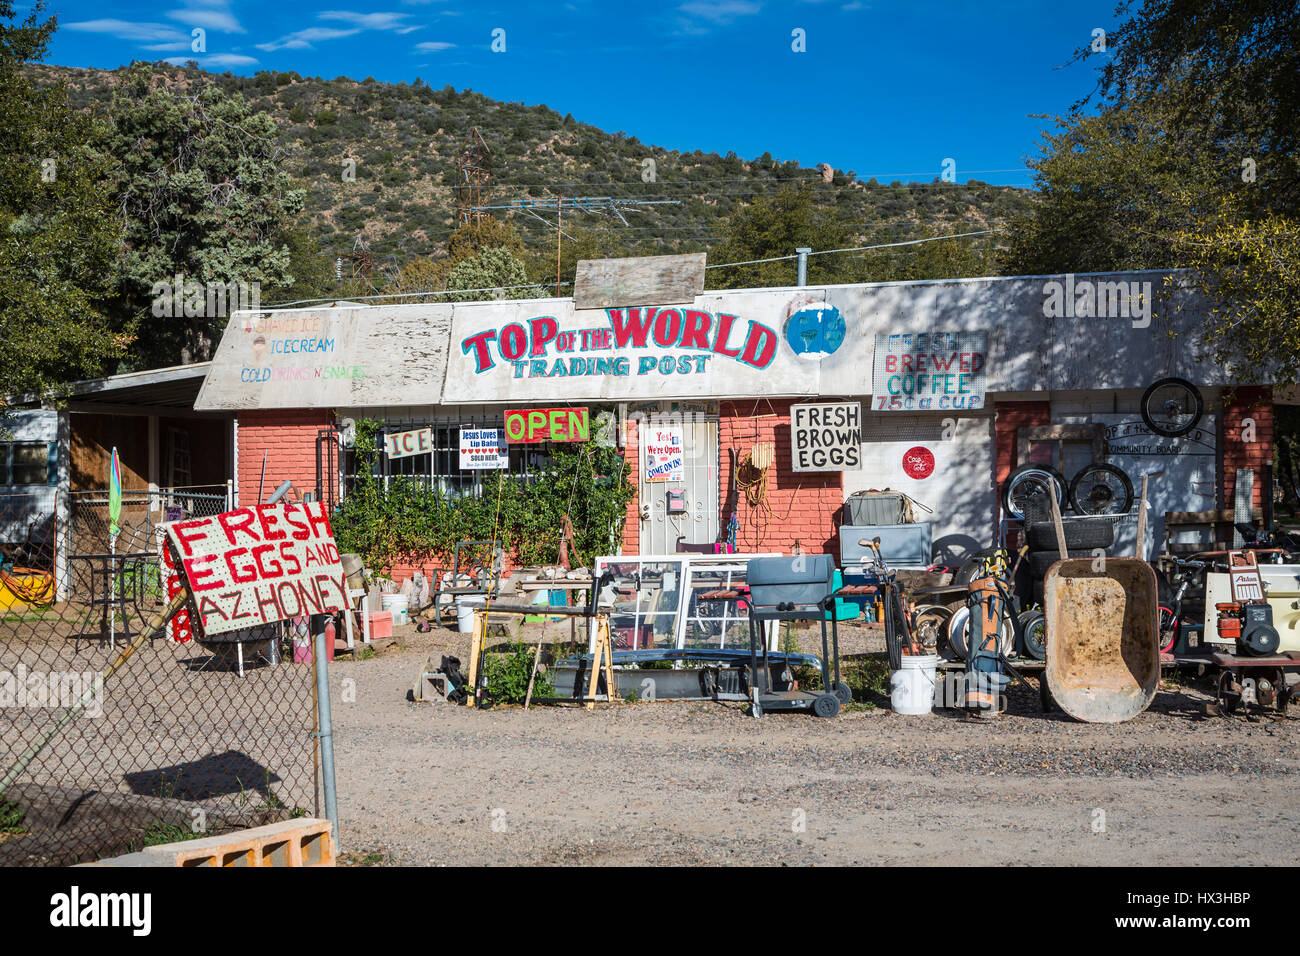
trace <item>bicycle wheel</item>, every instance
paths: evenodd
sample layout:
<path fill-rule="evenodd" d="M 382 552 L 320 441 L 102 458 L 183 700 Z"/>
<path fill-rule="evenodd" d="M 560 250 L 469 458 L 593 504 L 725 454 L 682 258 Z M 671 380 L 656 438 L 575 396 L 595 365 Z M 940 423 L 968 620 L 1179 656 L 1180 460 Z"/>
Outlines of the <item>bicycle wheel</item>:
<path fill-rule="evenodd" d="M 1127 514 L 1133 505 L 1134 495 L 1132 482 L 1124 471 L 1110 464 L 1096 463 L 1083 468 L 1072 480 L 1069 487 L 1069 498 L 1072 509 L 1079 515 L 1118 515 Z"/>
<path fill-rule="evenodd" d="M 1166 437 L 1180 437 L 1190 432 L 1199 422 L 1204 412 L 1204 401 L 1198 389 L 1187 380 L 1175 377 L 1167 377 L 1158 380 L 1148 387 L 1143 394 L 1140 406 L 1143 423 L 1155 434 Z"/>
<path fill-rule="evenodd" d="M 1063 475 L 1051 466 L 1030 464 L 1018 467 L 1009 474 L 1003 490 L 1003 503 L 1005 510 L 1018 519 L 1045 520 L 1050 518 L 1051 512 L 1049 495 L 1054 495 L 1059 507 L 1063 507 L 1066 494 L 1067 483 Z"/>
<path fill-rule="evenodd" d="M 1172 653 L 1179 636 L 1181 624 L 1171 608 L 1161 605 L 1159 609 L 1159 623 L 1158 627 L 1159 639 L 1159 652 L 1164 653 Z"/>

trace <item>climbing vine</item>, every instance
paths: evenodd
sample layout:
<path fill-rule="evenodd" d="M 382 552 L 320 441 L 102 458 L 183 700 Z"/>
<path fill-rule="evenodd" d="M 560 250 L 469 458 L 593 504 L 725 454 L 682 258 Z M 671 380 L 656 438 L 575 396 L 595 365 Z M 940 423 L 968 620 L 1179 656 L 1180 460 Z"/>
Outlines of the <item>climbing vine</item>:
<path fill-rule="evenodd" d="M 411 558 L 424 558 L 431 553 L 449 557 L 458 541 L 492 539 L 494 527 L 502 547 L 522 564 L 549 564 L 558 560 L 562 515 L 569 514 L 580 560 L 589 565 L 595 556 L 610 553 L 617 545 L 627 504 L 636 492 L 622 456 L 616 448 L 603 447 L 593 442 L 551 444 L 547 469 L 527 479 L 495 471 L 484 478 L 481 496 L 448 494 L 415 476 L 390 476 L 386 489 L 378 471 L 382 425 L 370 419 L 357 422 L 353 447 L 357 458 L 356 477 L 331 522 L 341 551 L 359 553 L 369 567 L 380 572 Z"/>

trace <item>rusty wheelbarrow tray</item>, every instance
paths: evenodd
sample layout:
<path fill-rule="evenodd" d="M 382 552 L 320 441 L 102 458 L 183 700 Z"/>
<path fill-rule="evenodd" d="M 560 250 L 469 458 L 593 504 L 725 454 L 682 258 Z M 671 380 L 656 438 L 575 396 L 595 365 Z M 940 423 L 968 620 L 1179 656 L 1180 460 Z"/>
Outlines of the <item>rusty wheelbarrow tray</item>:
<path fill-rule="evenodd" d="M 1150 565 L 1136 558 L 1106 558 L 1103 571 L 1093 570 L 1094 558 L 1058 560 L 1048 571 L 1044 588 L 1047 641 L 1047 659 L 1043 677 L 1053 698 L 1065 713 L 1084 722 L 1116 723 L 1131 719 L 1145 710 L 1154 698 L 1160 678 L 1158 646 L 1158 601 L 1156 576 Z"/>

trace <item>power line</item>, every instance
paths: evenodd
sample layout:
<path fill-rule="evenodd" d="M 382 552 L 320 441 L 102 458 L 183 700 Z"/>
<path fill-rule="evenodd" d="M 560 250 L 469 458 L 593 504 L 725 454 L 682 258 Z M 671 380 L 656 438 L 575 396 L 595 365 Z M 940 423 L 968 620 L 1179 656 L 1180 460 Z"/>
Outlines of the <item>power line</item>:
<path fill-rule="evenodd" d="M 808 255 L 815 255 L 867 251 L 875 249 L 914 245 L 927 242 L 990 234 L 996 230 L 984 230 L 973 232 L 944 236 L 930 237 L 906 241 L 840 249 L 813 251 Z M 706 269 L 755 264 L 790 260 L 799 258 L 798 254 L 731 263 L 706 265 Z"/>
<path fill-rule="evenodd" d="M 542 289 L 538 283 L 522 285 L 459 290 L 419 291 L 351 297 L 347 299 L 333 298 L 302 300 L 271 306 L 267 308 L 285 308 L 295 305 L 305 305 L 322 302 L 347 301 L 362 301 L 398 298 L 412 298 L 439 295 L 452 295 L 476 292 L 501 292 L 522 289 Z M 996 230 L 983 230 L 974 232 L 925 238 L 900 242 L 839 249 L 814 251 L 808 254 L 814 255 L 869 251 L 875 249 L 914 245 L 927 242 L 990 234 Z M 737 262 L 706 265 L 706 269 L 720 268 L 790 260 L 798 258 L 798 254 Z M 572 282 L 555 282 L 556 286 L 571 286 Z"/>

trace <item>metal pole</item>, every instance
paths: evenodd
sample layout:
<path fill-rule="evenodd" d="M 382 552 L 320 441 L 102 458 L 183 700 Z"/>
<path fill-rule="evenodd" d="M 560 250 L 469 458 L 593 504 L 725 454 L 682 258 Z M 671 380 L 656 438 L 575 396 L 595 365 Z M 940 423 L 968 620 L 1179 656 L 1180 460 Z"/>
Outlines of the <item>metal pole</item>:
<path fill-rule="evenodd" d="M 809 247 L 797 247 L 795 251 L 798 255 L 797 266 L 797 286 L 806 286 L 807 282 L 807 258 L 812 249 Z"/>
<path fill-rule="evenodd" d="M 340 834 L 337 801 L 330 701 L 326 655 L 326 628 L 322 625 L 314 636 L 314 652 L 315 684 L 317 704 L 318 736 L 320 747 L 321 771 L 326 818 L 332 823 L 336 851 L 340 842 Z"/>

